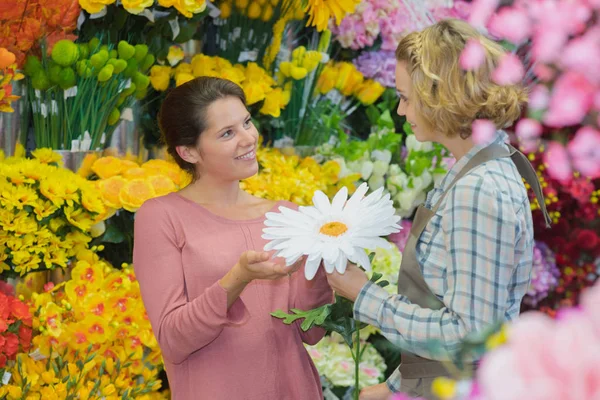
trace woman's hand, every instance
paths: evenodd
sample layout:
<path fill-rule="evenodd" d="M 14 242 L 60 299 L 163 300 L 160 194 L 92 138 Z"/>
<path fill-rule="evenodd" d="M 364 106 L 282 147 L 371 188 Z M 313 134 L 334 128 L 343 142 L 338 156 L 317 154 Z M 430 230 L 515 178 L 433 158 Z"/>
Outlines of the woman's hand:
<path fill-rule="evenodd" d="M 270 253 L 266 252 L 247 251 L 242 254 L 233 268 L 227 272 L 223 278 L 218 283 L 224 288 L 227 293 L 227 306 L 230 307 L 240 295 L 248 283 L 255 279 L 266 279 L 273 280 L 281 278 L 296 271 L 302 266 L 305 260 L 303 257 L 290 267 L 286 267 L 284 259 L 279 259 L 273 260 Z"/>
<path fill-rule="evenodd" d="M 359 400 L 389 400 L 391 395 L 393 394 L 389 389 L 385 382 L 380 384 L 364 388 L 360 393 Z"/>
<path fill-rule="evenodd" d="M 350 263 L 349 262 L 343 275 L 335 271 L 331 274 L 327 274 L 327 277 L 329 284 L 336 293 L 354 302 L 358 296 L 362 288 L 369 280 L 365 272 L 354 264 Z"/>
<path fill-rule="evenodd" d="M 304 257 L 300 258 L 297 262 L 287 268 L 284 259 L 271 259 L 271 253 L 265 252 L 247 251 L 241 255 L 234 269 L 237 269 L 237 273 L 241 280 L 247 283 L 255 279 L 262 279 L 275 280 L 295 272 L 302 266 L 305 261 Z"/>

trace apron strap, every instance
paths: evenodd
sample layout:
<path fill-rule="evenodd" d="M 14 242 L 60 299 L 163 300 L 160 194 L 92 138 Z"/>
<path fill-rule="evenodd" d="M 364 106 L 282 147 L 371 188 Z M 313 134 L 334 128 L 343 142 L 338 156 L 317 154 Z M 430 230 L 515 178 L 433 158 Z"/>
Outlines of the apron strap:
<path fill-rule="evenodd" d="M 535 171 L 533 167 L 525 155 L 508 143 L 508 150 L 500 144 L 493 144 L 477 152 L 473 157 L 459 172 L 448 187 L 442 194 L 437 202 L 432 209 L 433 215 L 438 210 L 446 196 L 458 181 L 462 177 L 485 162 L 504 157 L 510 157 L 522 178 L 527 182 L 534 192 L 536 199 L 545 219 L 546 227 L 549 229 L 552 221 L 547 210 L 542 188 Z"/>

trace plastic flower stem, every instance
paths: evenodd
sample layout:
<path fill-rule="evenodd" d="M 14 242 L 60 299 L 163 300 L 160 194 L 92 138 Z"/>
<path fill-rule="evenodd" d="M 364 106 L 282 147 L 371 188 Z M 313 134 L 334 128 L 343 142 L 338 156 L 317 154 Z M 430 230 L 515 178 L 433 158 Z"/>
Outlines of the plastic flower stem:
<path fill-rule="evenodd" d="M 355 348 L 356 354 L 352 354 L 355 362 L 355 389 L 353 395 L 354 399 L 357 400 L 359 399 L 360 388 L 359 383 L 359 372 L 360 362 L 362 354 L 360 344 L 360 327 L 358 323 L 356 329 L 356 333 Z"/>

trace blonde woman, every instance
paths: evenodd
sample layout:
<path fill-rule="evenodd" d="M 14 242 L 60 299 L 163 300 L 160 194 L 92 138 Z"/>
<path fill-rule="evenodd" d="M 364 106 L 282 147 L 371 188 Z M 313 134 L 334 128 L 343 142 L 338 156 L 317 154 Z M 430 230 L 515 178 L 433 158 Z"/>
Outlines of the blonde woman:
<path fill-rule="evenodd" d="M 433 399 L 430 389 L 433 379 L 448 374 L 440 360 L 446 360 L 466 334 L 477 331 L 498 320 L 510 321 L 517 317 L 530 280 L 533 250 L 533 227 L 529 201 L 523 177 L 532 187 L 548 221 L 540 186 L 535 173 L 525 156 L 506 143 L 507 135 L 500 129 L 493 141 L 483 144 L 473 142 L 471 126 L 476 119 L 491 119 L 499 129 L 508 126 L 519 117 L 527 94 L 521 86 L 498 86 L 490 77 L 503 53 L 502 47 L 483 36 L 464 21 L 445 20 L 423 30 L 406 35 L 397 48 L 396 84 L 400 98 L 398 114 L 406 117 L 419 141 L 440 142 L 458 160 L 442 181 L 428 194 L 426 202 L 418 208 L 403 256 L 398 283 L 398 295 L 389 296 L 386 291 L 369 282 L 363 271 L 351 264 L 344 274 L 334 273 L 327 278 L 337 293 L 354 301 L 355 318 L 379 328 L 388 339 L 403 349 L 401 364 L 385 383 L 364 389 L 360 399 L 387 399 L 393 391 Z M 485 49 L 486 60 L 477 71 L 467 72 L 458 67 L 460 55 L 469 39 L 479 40 Z M 443 351 L 432 352 L 427 345 L 431 341 L 442 343 Z"/>

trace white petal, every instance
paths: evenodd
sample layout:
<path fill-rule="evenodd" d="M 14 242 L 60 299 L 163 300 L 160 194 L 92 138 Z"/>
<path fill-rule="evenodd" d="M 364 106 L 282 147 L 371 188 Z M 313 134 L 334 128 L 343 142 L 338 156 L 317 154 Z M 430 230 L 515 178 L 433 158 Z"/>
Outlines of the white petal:
<path fill-rule="evenodd" d="M 336 271 L 342 274 L 345 272 L 347 264 L 347 259 L 341 251 L 336 262 L 335 267 Z"/>
<path fill-rule="evenodd" d="M 338 214 L 342 212 L 344 205 L 345 205 L 348 198 L 348 191 L 347 187 L 343 186 L 337 193 L 333 199 L 331 209 L 332 214 Z"/>
<path fill-rule="evenodd" d="M 306 231 L 295 228 L 269 227 L 263 229 L 263 233 L 265 234 L 278 236 L 280 238 L 287 238 L 301 236 L 308 236 L 308 233 Z"/>
<path fill-rule="evenodd" d="M 308 261 L 305 266 L 305 278 L 308 280 L 312 280 L 316 274 L 318 270 L 320 263 L 310 263 L 309 265 Z"/>
<path fill-rule="evenodd" d="M 314 205 L 322 214 L 329 215 L 331 211 L 331 205 L 328 198 L 327 197 L 322 191 L 316 191 L 313 196 L 313 203 Z"/>
<path fill-rule="evenodd" d="M 319 219 L 323 217 L 323 216 L 316 207 L 310 206 L 300 206 L 299 209 L 300 213 L 311 218 L 315 219 Z"/>
<path fill-rule="evenodd" d="M 315 271 L 315 275 L 318 270 L 318 269 L 322 259 L 320 256 L 312 259 L 308 258 L 305 265 L 305 275 L 306 277 L 308 271 Z M 310 278 L 307 277 L 308 280 L 312 279 L 312 277 Z M 313 276 L 314 278 L 314 273 Z"/>
<path fill-rule="evenodd" d="M 339 249 L 335 246 L 328 246 L 324 248 L 323 253 L 323 258 L 324 258 L 326 262 L 333 263 L 337 260 L 339 252 Z"/>
<path fill-rule="evenodd" d="M 300 259 L 303 255 L 304 254 L 299 254 L 299 255 L 288 258 L 286 258 L 286 266 L 290 266 Z"/>
<path fill-rule="evenodd" d="M 326 272 L 330 274 L 334 272 L 335 268 L 335 263 L 331 263 L 326 260 L 323 260 L 323 262 Z"/>
<path fill-rule="evenodd" d="M 368 256 L 366 252 L 362 249 L 356 249 L 355 253 L 357 260 L 358 265 L 362 266 L 364 269 L 370 272 L 371 270 L 371 264 Z"/>
<path fill-rule="evenodd" d="M 368 190 L 368 187 L 366 183 L 362 183 L 359 187 L 351 197 L 346 204 L 344 211 L 348 213 L 353 213 L 360 204 L 365 194 Z"/>
<path fill-rule="evenodd" d="M 288 241 L 288 239 L 278 239 L 271 241 L 266 244 L 263 249 L 264 251 L 268 251 L 273 250 L 278 246 Z"/>
<path fill-rule="evenodd" d="M 354 247 L 361 247 L 365 249 L 374 249 L 378 247 L 387 248 L 389 242 L 387 240 L 377 237 L 352 237 L 350 241 Z"/>

